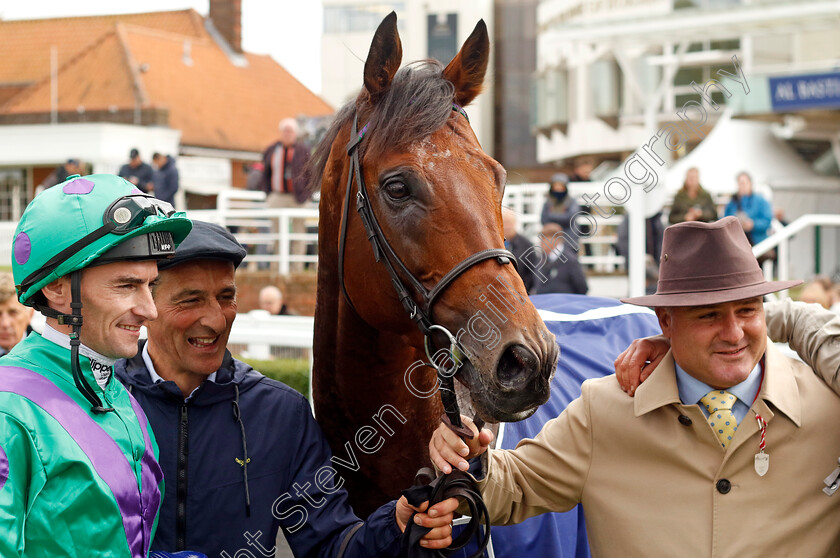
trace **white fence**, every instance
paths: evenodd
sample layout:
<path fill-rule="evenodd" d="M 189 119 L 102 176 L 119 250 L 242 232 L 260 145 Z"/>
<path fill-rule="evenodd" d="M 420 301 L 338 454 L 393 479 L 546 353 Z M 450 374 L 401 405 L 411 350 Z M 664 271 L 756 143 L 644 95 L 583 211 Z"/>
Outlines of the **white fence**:
<path fill-rule="evenodd" d="M 2 221 L 0 224 L 0 259 L 1 265 L 11 266 L 12 258 L 12 244 L 14 232 L 17 226 L 17 221 Z"/>
<path fill-rule="evenodd" d="M 621 214 L 615 214 L 604 218 L 597 210 L 586 217 L 578 217 L 577 224 L 582 227 L 590 226 L 589 236 L 580 238 L 579 260 L 581 264 L 593 270 L 604 272 L 612 272 L 624 268 L 625 258 L 617 254 L 614 248 L 618 240 L 617 230 L 625 217 Z M 539 241 L 539 234 L 542 228 L 541 219 L 541 212 L 547 196 L 548 183 L 531 183 L 528 184 L 507 185 L 502 203 L 517 214 L 520 231 L 536 246 Z M 573 182 L 568 185 L 569 192 L 581 205 L 585 205 L 584 194 L 593 199 L 605 200 L 602 194 L 602 184 L 598 182 Z M 606 213 L 615 208 L 606 201 L 601 201 L 600 205 Z"/>
<path fill-rule="evenodd" d="M 216 210 L 191 210 L 187 212 L 190 218 L 216 223 L 232 230 L 239 241 L 250 250 L 244 265 L 250 268 L 270 267 L 277 270 L 282 274 L 288 274 L 294 267 L 298 271 L 308 264 L 314 268 L 317 264 L 317 249 L 306 249 L 317 246 L 317 227 L 319 212 L 317 208 L 291 208 L 277 209 L 264 207 L 265 193 L 243 190 L 226 190 L 218 195 Z M 297 229 L 305 231 L 315 227 L 315 232 L 291 232 Z"/>
<path fill-rule="evenodd" d="M 245 264 L 248 269 L 268 264 L 283 274 L 288 273 L 295 264 L 315 266 L 317 262 L 317 232 L 294 233 L 293 221 L 303 221 L 304 226 L 298 229 L 317 230 L 318 208 L 269 209 L 263 206 L 264 193 L 229 189 L 218 196 L 217 210 L 190 210 L 189 217 L 221 224 L 233 230 L 238 240 L 250 248 Z M 578 217 L 578 225 L 590 227 L 590 236 L 580 238 L 580 262 L 591 269 L 608 272 L 619 270 L 624 267 L 624 257 L 616 254 L 614 247 L 617 241 L 617 230 L 625 216 L 619 214 L 604 218 L 596 212 L 589 217 Z M 533 244 L 539 242 L 541 211 L 546 198 L 548 184 L 507 185 L 503 205 L 517 212 L 520 230 Z M 582 203 L 584 193 L 594 197 L 599 190 L 600 183 L 571 183 L 569 192 Z M 297 250 L 292 250 L 292 243 L 297 243 Z M 601 204 L 608 211 L 611 206 Z"/>
<path fill-rule="evenodd" d="M 298 356 L 309 359 L 311 364 L 313 340 L 314 318 L 309 316 L 274 316 L 263 310 L 254 310 L 250 312 L 237 314 L 228 343 L 229 348 L 244 357 L 261 360 L 268 360 L 278 356 Z M 290 348 L 299 350 L 292 354 L 280 352 Z"/>
<path fill-rule="evenodd" d="M 791 280 L 790 265 L 790 242 L 793 236 L 802 231 L 812 227 L 817 228 L 823 226 L 840 227 L 840 215 L 826 214 L 803 215 L 753 247 L 753 252 L 757 258 L 777 248 L 777 255 L 778 269 L 774 269 L 774 263 L 772 259 L 765 260 L 763 267 L 765 277 L 769 280 L 776 278 L 781 281 Z M 787 291 L 783 291 L 781 297 L 787 297 Z"/>
<path fill-rule="evenodd" d="M 274 209 L 264 207 L 265 193 L 236 189 L 220 192 L 215 210 L 188 210 L 189 217 L 219 224 L 232 229 L 239 241 L 250 249 L 245 261 L 246 269 L 269 267 L 283 274 L 306 266 L 314 269 L 317 264 L 317 228 L 319 213 L 317 207 Z M 625 217 L 620 214 L 605 218 L 594 212 L 592 216 L 597 226 L 590 237 L 580 239 L 580 260 L 583 265 L 599 271 L 614 271 L 624 268 L 624 258 L 615 253 L 614 246 L 617 240 L 616 230 Z M 547 183 L 535 184 L 507 185 L 503 204 L 517 212 L 521 232 L 536 245 L 541 228 L 540 216 L 548 188 Z M 11 247 L 13 235 L 17 222 L 3 220 L 0 224 L 0 262 L 11 262 Z M 569 192 L 582 202 L 582 196 L 587 193 L 594 195 L 598 190 L 600 183 L 571 183 Z M 593 219 L 579 218 L 579 225 L 591 225 Z M 304 226 L 293 226 L 297 220 Z M 308 232 L 291 232 L 301 229 Z"/>

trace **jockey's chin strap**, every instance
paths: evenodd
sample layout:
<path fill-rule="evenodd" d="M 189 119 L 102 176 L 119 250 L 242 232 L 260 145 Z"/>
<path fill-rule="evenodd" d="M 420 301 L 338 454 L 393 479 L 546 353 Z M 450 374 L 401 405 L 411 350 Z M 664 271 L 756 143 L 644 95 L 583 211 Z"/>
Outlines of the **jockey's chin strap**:
<path fill-rule="evenodd" d="M 71 369 L 74 382 L 77 388 L 91 405 L 91 409 L 94 413 L 101 414 L 109 412 L 114 412 L 114 408 L 104 407 L 102 401 L 87 381 L 82 372 L 79 359 L 80 345 L 80 331 L 83 324 L 81 294 L 81 270 L 76 270 L 70 274 L 71 290 L 71 314 L 64 314 L 43 304 L 37 304 L 36 308 L 46 317 L 55 318 L 60 325 L 70 325 L 73 329 L 69 335 L 71 352 Z"/>
<path fill-rule="evenodd" d="M 490 248 L 470 255 L 447 272 L 430 291 L 411 272 L 394 251 L 384 234 L 372 209 L 362 171 L 358 148 L 368 129 L 367 124 L 359 133 L 358 128 L 358 115 L 354 115 L 351 133 L 351 138 L 346 148 L 347 153 L 351 160 L 351 167 L 348 173 L 339 244 L 338 262 L 341 291 L 348 305 L 358 314 L 347 292 L 344 280 L 344 253 L 353 179 L 355 174 L 357 189 L 355 204 L 373 250 L 375 261 L 384 263 L 398 297 L 404 309 L 425 337 L 426 352 L 437 371 L 442 402 L 451 426 L 458 434 L 472 436 L 472 431 L 463 426 L 454 389 L 454 376 L 461 364 L 461 359 L 465 357 L 465 352 L 453 334 L 443 326 L 434 323 L 432 316 L 433 304 L 446 288 L 467 270 L 483 260 L 494 259 L 501 265 L 516 264 L 516 258 L 510 251 L 499 248 Z M 449 366 L 438 364 L 429 349 L 429 339 L 436 330 L 446 336 L 450 341 L 449 354 L 443 356 L 453 364 Z M 407 278 L 414 291 L 422 300 L 421 304 L 416 303 L 412 294 L 403 281 L 403 277 Z M 462 115 L 470 122 L 463 108 L 453 103 L 452 110 Z"/>

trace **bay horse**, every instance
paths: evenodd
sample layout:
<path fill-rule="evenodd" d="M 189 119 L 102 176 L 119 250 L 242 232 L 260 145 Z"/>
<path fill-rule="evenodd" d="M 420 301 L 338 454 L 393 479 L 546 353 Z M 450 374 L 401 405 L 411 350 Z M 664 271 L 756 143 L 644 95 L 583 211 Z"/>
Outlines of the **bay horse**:
<path fill-rule="evenodd" d="M 427 443 L 444 410 L 436 394 L 438 384 L 435 368 L 423 364 L 443 350 L 449 375 L 459 362 L 455 376 L 467 388 L 476 416 L 488 422 L 522 420 L 546 401 L 558 354 L 555 341 L 532 305 L 504 243 L 501 209 L 506 174 L 504 168 L 482 150 L 463 109 L 480 93 L 490 53 L 486 25 L 481 20 L 453 60 L 445 67 L 431 59 L 400 68 L 402 52 L 395 13 L 390 13 L 376 30 L 364 67 L 363 86 L 357 98 L 341 109 L 314 153 L 308 171 L 309 188 L 320 186 L 319 258 L 314 338 L 313 391 L 315 414 L 330 443 L 335 467 L 331 486 L 346 485 L 355 510 L 363 517 L 410 486 L 419 467 L 429 464 Z"/>

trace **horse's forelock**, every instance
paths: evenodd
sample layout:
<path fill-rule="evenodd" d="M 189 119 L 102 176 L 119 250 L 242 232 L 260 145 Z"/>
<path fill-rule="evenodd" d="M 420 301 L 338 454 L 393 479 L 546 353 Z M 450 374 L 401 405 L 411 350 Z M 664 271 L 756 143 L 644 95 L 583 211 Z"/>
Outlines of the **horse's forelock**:
<path fill-rule="evenodd" d="M 442 127 L 450 116 L 455 92 L 453 84 L 444 78 L 442 65 L 434 59 L 409 64 L 398 71 L 385 95 L 373 108 L 368 118 L 369 141 L 362 144 L 363 153 L 375 156 L 388 150 L 403 150 L 410 144 L 426 137 Z"/>
<path fill-rule="evenodd" d="M 360 155 L 370 154 L 374 156 L 389 150 L 405 149 L 409 144 L 426 137 L 442 127 L 450 116 L 455 92 L 453 84 L 444 78 L 442 65 L 437 60 L 426 60 L 408 64 L 397 72 L 389 88 L 376 105 L 368 108 L 360 117 L 359 127 L 369 125 L 365 140 L 360 145 Z M 305 174 L 308 191 L 316 191 L 320 185 L 330 152 L 340 130 L 351 121 L 356 114 L 356 101 L 351 101 L 340 110 L 324 137 L 314 151 Z"/>

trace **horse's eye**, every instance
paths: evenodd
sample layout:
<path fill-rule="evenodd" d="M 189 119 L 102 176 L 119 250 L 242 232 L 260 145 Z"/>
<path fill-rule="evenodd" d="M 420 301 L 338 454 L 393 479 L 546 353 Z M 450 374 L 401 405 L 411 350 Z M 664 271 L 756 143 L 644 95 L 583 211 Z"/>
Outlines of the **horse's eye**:
<path fill-rule="evenodd" d="M 395 201 L 399 201 L 407 198 L 410 194 L 409 188 L 403 183 L 399 181 L 388 181 L 383 187 L 384 191 L 388 197 Z"/>

